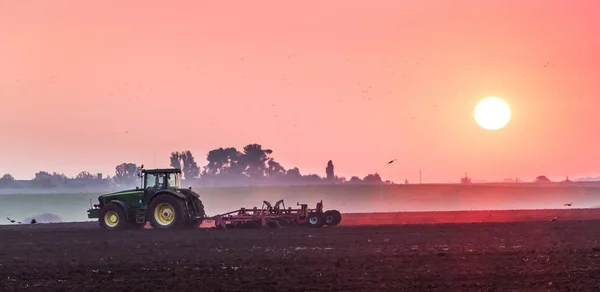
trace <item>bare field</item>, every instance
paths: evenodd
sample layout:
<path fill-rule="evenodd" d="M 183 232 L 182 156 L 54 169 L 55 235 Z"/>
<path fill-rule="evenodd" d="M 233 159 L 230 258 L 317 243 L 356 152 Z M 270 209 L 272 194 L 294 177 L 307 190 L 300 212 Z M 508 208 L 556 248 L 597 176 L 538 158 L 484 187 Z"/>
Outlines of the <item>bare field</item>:
<path fill-rule="evenodd" d="M 557 209 L 535 210 L 488 210 L 464 211 L 413 212 L 365 213 L 354 213 L 344 214 L 341 225 L 375 225 L 398 224 L 425 224 L 448 223 L 468 223 L 491 222 L 517 222 L 540 221 L 550 221 L 554 219 L 562 221 L 579 220 L 600 220 L 600 209 L 596 208 L 588 209 Z"/>
<path fill-rule="evenodd" d="M 599 291 L 600 285 L 600 222 L 599 210 L 528 210 L 522 211 L 433 212 L 383 214 L 344 214 L 343 226 L 313 229 L 300 227 L 256 230 L 219 230 L 211 228 L 178 231 L 136 230 L 104 232 L 93 222 L 0 226 L 0 289 L 7 291 L 56 291 L 79 290 L 84 286 L 86 291 L 134 291 L 155 290 L 178 291 L 570 291 Z M 508 221 L 531 220 L 526 222 L 455 223 L 487 219 Z M 413 224 L 428 222 L 431 218 L 453 224 Z M 550 222 L 547 218 L 561 216 L 559 220 Z M 371 226 L 355 226 L 355 224 L 371 224 Z M 365 217 L 372 217 L 371 221 L 365 222 Z"/>

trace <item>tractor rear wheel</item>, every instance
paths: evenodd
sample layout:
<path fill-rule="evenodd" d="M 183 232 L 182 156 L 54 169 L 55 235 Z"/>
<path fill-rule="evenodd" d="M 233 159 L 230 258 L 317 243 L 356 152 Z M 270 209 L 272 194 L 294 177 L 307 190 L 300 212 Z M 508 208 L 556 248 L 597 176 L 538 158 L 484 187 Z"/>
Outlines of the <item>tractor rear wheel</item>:
<path fill-rule="evenodd" d="M 307 220 L 308 218 L 307 223 L 309 227 L 322 227 L 325 223 L 325 217 L 320 213 L 319 213 L 314 212 L 309 214 Z"/>
<path fill-rule="evenodd" d="M 190 228 L 198 228 L 202 223 L 204 219 L 205 214 L 204 207 L 201 201 L 199 200 L 194 199 L 193 202 L 196 212 L 195 216 L 201 215 L 204 218 L 190 218 L 185 227 Z"/>
<path fill-rule="evenodd" d="M 126 216 L 125 210 L 121 207 L 113 203 L 109 203 L 101 209 L 100 214 L 99 223 L 102 228 L 108 230 L 116 230 L 123 229 L 129 227 L 130 223 L 127 221 Z"/>
<path fill-rule="evenodd" d="M 184 206 L 184 201 L 169 195 L 160 195 L 152 200 L 149 207 L 149 220 L 153 229 L 170 229 L 185 226 L 186 222 L 187 214 L 185 214 L 186 210 Z"/>
<path fill-rule="evenodd" d="M 335 210 L 329 210 L 324 213 L 325 220 L 325 224 L 329 226 L 334 226 L 338 225 L 341 221 L 341 214 L 339 211 Z"/>

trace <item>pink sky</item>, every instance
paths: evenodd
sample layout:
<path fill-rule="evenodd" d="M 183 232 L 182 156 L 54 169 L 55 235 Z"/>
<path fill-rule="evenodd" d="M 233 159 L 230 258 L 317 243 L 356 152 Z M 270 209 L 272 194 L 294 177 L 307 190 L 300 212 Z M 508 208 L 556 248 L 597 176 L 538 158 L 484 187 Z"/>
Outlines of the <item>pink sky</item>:
<path fill-rule="evenodd" d="M 391 1 L 303 1 L 299 2 L 267 1 L 210 2 L 206 1 L 34 1 L 0 1 L 0 138 L 0 173 L 10 173 L 19 179 L 31 179 L 37 170 L 56 171 L 72 177 L 82 170 L 114 175 L 114 166 L 122 162 L 133 162 L 151 167 L 167 167 L 170 151 L 191 150 L 203 166 L 208 149 L 257 143 L 274 150 L 274 156 L 287 168 L 298 166 L 302 172 L 324 174 L 327 160 L 332 159 L 340 176 L 363 175 L 377 171 L 386 179 L 417 181 L 420 167 L 425 182 L 459 181 L 466 171 L 475 179 L 498 180 L 516 176 L 528 180 L 542 174 L 558 179 L 600 175 L 600 138 L 596 137 L 600 102 L 600 1 L 458 1 Z M 512 107 L 513 119 L 505 129 L 487 132 L 475 124 L 472 111 L 477 101 L 490 94 L 504 98 Z M 398 158 L 395 164 L 384 166 L 388 160 Z"/>

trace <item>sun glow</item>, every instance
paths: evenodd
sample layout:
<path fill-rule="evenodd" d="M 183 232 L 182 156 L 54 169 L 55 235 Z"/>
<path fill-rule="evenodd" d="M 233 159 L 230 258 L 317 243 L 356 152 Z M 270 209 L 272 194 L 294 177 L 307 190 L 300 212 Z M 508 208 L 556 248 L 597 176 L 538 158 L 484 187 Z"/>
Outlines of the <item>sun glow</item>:
<path fill-rule="evenodd" d="M 507 125 L 511 118 L 511 110 L 508 104 L 503 99 L 496 97 L 486 97 L 479 102 L 475 107 L 474 116 L 476 123 L 481 127 L 487 130 L 497 130 L 502 128 Z"/>

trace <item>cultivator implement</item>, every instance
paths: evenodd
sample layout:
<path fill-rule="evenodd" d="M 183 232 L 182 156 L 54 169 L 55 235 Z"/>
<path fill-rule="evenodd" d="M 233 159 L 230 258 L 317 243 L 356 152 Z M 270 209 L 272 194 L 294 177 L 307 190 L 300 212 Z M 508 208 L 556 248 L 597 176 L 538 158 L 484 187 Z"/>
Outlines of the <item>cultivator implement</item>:
<path fill-rule="evenodd" d="M 312 209 L 306 204 L 296 203 L 301 208 L 292 209 L 291 207 L 285 208 L 284 200 L 280 200 L 273 206 L 268 201 L 264 201 L 260 210 L 256 207 L 252 208 L 241 208 L 237 210 L 214 216 L 206 219 L 215 221 L 215 227 L 224 229 L 229 228 L 259 228 L 261 227 L 274 228 L 289 226 L 306 226 L 311 227 L 334 226 L 338 225 L 341 221 L 341 213 L 336 210 L 323 211 L 323 205 L 322 200 L 316 204 L 316 208 Z"/>

